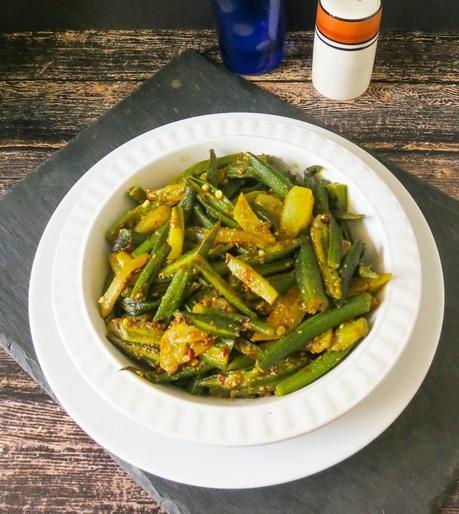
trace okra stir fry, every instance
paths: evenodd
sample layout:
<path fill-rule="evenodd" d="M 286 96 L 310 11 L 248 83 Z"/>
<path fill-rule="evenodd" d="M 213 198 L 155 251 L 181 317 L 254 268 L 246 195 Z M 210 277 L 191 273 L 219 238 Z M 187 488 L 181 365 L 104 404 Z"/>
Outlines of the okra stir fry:
<path fill-rule="evenodd" d="M 163 188 L 146 190 L 136 185 L 127 191 L 135 205 L 108 230 L 110 272 L 99 306 L 106 325 L 108 339 L 133 362 L 125 369 L 155 384 L 172 384 L 193 394 L 227 398 L 253 398 L 275 394 L 281 396 L 302 388 L 331 370 L 367 335 L 369 329 L 365 315 L 378 304 L 373 295 L 391 279 L 390 273 L 378 274 L 363 262 L 364 242 L 353 239 L 349 226 L 364 217 L 349 211 L 347 185 L 327 181 L 320 166 L 311 166 L 299 177 L 280 171 L 270 156 L 241 153 L 217 157 L 212 149 L 208 160 L 196 163 Z"/>

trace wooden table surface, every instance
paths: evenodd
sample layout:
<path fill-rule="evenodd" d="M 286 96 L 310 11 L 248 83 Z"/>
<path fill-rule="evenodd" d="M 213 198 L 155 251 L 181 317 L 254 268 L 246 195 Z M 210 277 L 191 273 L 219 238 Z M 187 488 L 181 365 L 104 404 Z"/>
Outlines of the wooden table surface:
<path fill-rule="evenodd" d="M 0 34 L 0 195 L 69 141 L 73 136 L 124 97 L 181 51 L 191 47 L 218 58 L 216 39 L 212 31 L 142 31 L 25 32 Z M 347 134 L 365 148 L 376 151 L 455 198 L 459 198 L 459 108 L 459 34 L 383 33 L 380 39 L 373 81 L 368 92 L 357 100 L 341 103 L 328 100 L 315 93 L 310 80 L 312 46 L 312 32 L 299 32 L 288 35 L 285 60 L 274 73 L 253 79 L 256 83 L 320 119 L 331 128 Z M 0 512 L 158 512 L 157 508 L 146 494 L 36 385 L 5 352 L 0 350 Z M 459 482 L 446 499 L 442 514 L 459 513 Z"/>

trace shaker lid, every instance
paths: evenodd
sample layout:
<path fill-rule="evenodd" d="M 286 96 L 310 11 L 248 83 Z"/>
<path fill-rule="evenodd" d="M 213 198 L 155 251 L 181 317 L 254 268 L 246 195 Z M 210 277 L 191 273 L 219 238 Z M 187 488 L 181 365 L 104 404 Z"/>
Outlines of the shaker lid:
<path fill-rule="evenodd" d="M 373 16 L 381 9 L 381 0 L 318 0 L 324 10 L 333 17 L 345 20 L 362 20 Z"/>

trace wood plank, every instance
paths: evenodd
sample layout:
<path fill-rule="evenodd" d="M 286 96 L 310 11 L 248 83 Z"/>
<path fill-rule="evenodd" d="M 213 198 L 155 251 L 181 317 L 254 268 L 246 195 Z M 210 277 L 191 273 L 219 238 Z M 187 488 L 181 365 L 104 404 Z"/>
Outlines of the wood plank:
<path fill-rule="evenodd" d="M 322 122 L 328 127 L 358 142 L 376 149 L 383 149 L 388 146 L 406 150 L 458 151 L 459 147 L 459 134 L 456 124 L 451 122 L 459 115 L 459 85 L 453 84 L 444 85 L 432 84 L 388 84 L 373 82 L 367 94 L 357 99 L 345 102 L 332 101 L 319 95 L 309 83 L 279 83 L 258 84 L 284 100 L 298 107 Z"/>
<path fill-rule="evenodd" d="M 332 101 L 319 95 L 309 82 L 259 82 L 261 86 L 320 120 L 329 127 L 345 134 L 356 141 L 377 148 L 395 146 L 400 149 L 456 152 L 459 148 L 458 125 L 452 122 L 459 115 L 459 84 L 395 84 L 373 83 L 368 93 L 359 99 L 347 102 Z M 134 90 L 139 83 L 132 81 L 104 82 L 52 82 L 44 81 L 0 82 L 0 89 L 3 95 L 3 103 L 9 107 L 2 112 L 2 123 L 0 127 L 0 139 L 9 144 L 27 141 L 38 141 L 55 144 L 69 139 Z"/>
<path fill-rule="evenodd" d="M 147 494 L 124 473 L 111 458 L 78 427 L 67 414 L 50 399 L 19 367 L 4 351 L 0 349 L 0 418 L 1 422 L 0 441 L 0 511 L 11 514 L 28 511 L 36 513 L 113 512 L 158 513 L 159 509 Z"/>
<path fill-rule="evenodd" d="M 0 76 L 5 80 L 77 80 L 92 81 L 145 80 L 183 50 L 191 48 L 204 52 L 219 60 L 218 44 L 213 30 L 193 31 L 149 30 L 125 31 L 102 31 L 24 32 L 0 34 Z M 459 35 L 449 33 L 405 33 L 389 31 L 381 34 L 373 80 L 388 82 L 457 82 L 459 78 Z M 287 37 L 285 59 L 279 68 L 261 79 L 270 81 L 301 80 L 310 80 L 313 32 L 290 32 Z"/>
<path fill-rule="evenodd" d="M 426 181 L 453 197 L 459 199 L 459 161 L 457 153 L 439 152 L 431 152 L 401 151 L 387 147 L 382 150 L 377 150 L 380 156 L 397 164 L 407 171 Z M 24 145 L 19 145 L 15 147 L 0 146 L 0 196 L 5 193 L 8 188 L 13 186 L 61 147 L 65 145 L 65 141 L 54 145 L 35 146 L 33 142 L 28 146 L 24 141 Z M 370 145 L 366 145 L 366 149 L 374 150 Z"/>
<path fill-rule="evenodd" d="M 459 200 L 459 162 L 457 153 L 414 152 L 402 152 L 395 150 L 378 150 L 377 155 L 383 159 L 386 159 L 398 165 L 403 169 L 434 186 L 450 196 Z M 365 149 L 372 150 L 368 145 Z"/>
<path fill-rule="evenodd" d="M 2 147 L 0 144 L 0 196 L 34 170 L 40 164 L 52 155 L 58 148 L 44 146 L 42 147 L 35 147 L 19 146 L 15 148 L 9 147 Z"/>

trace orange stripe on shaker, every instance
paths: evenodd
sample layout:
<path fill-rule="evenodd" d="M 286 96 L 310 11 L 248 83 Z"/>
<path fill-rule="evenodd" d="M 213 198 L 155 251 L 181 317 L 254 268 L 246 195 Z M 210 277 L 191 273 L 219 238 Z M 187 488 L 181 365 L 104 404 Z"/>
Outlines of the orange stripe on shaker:
<path fill-rule="evenodd" d="M 360 44 L 370 40 L 378 34 L 381 20 L 382 7 L 373 15 L 367 18 L 360 20 L 345 20 L 341 18 L 334 17 L 327 12 L 319 0 L 317 11 L 316 25 L 320 32 L 329 39 L 342 44 Z"/>

